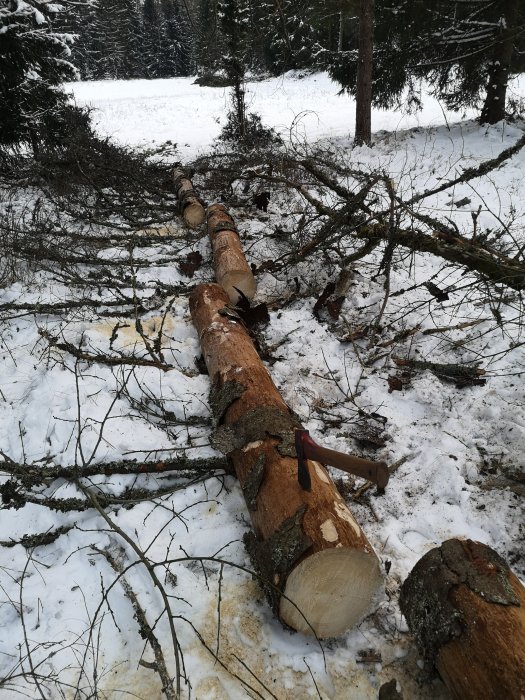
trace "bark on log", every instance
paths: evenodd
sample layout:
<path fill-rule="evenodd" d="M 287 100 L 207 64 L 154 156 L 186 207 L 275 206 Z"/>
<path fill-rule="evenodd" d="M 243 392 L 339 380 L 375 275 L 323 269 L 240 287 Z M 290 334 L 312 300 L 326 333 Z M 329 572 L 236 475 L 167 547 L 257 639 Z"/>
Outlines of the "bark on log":
<path fill-rule="evenodd" d="M 307 462 L 313 487 L 310 492 L 302 490 L 298 482 L 294 432 L 300 425 L 290 412 L 275 386 L 242 324 L 222 312 L 230 298 L 216 283 L 197 286 L 190 295 L 190 310 L 197 329 L 212 385 L 210 401 L 217 426 L 212 443 L 231 458 L 245 496 L 255 534 L 250 533 L 246 539 L 247 548 L 265 586 L 269 598 L 282 621 L 294 629 L 322 637 L 336 636 L 361 620 L 370 609 L 383 581 L 377 556 L 322 465 L 311 461 Z"/>
<path fill-rule="evenodd" d="M 238 289 L 250 300 L 256 295 L 256 283 L 251 269 L 244 255 L 235 223 L 223 204 L 218 203 L 210 206 L 207 211 L 207 228 L 213 252 L 213 263 L 217 281 L 227 293 L 232 303 L 237 303 L 239 299 Z"/>
<path fill-rule="evenodd" d="M 175 168 L 172 172 L 172 176 L 178 199 L 180 210 L 185 221 L 191 228 L 196 228 L 204 223 L 206 217 L 205 210 L 193 187 L 191 180 L 187 177 L 183 170 L 179 168 Z"/>
<path fill-rule="evenodd" d="M 435 665 L 453 697 L 459 700 L 522 700 L 525 696 L 525 589 L 500 556 L 488 546 L 469 540 L 451 539 L 426 554 L 416 565 L 401 588 L 400 606 L 409 626 L 427 659 Z"/>

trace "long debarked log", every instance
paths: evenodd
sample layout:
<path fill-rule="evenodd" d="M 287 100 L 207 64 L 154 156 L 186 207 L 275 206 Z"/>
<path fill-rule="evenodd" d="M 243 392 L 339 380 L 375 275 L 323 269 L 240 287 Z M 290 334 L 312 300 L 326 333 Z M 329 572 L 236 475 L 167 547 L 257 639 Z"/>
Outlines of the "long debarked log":
<path fill-rule="evenodd" d="M 434 664 L 455 700 L 522 700 L 525 696 L 525 589 L 500 556 L 488 546 L 469 540 L 451 539 L 426 554 L 416 565 L 401 588 L 400 606 L 409 626 L 428 661 Z"/>
<path fill-rule="evenodd" d="M 214 445 L 231 458 L 246 500 L 255 533 L 247 537 L 246 544 L 260 577 L 267 582 L 266 591 L 282 621 L 294 629 L 324 637 L 336 636 L 361 620 L 370 609 L 383 582 L 377 556 L 322 465 L 311 461 L 307 464 L 311 478 L 311 491 L 304 491 L 298 483 L 294 431 L 301 426 L 290 413 L 258 355 L 244 327 L 222 311 L 229 301 L 227 294 L 216 283 L 196 286 L 190 297 L 192 319 L 197 329 L 212 385 L 210 400 L 217 427 L 213 439 Z"/>
<path fill-rule="evenodd" d="M 191 228 L 195 228 L 204 223 L 206 216 L 204 206 L 194 190 L 192 182 L 181 168 L 174 168 L 172 172 L 173 181 L 179 203 L 180 210 L 185 221 Z"/>
<path fill-rule="evenodd" d="M 235 223 L 223 204 L 218 203 L 210 206 L 207 211 L 207 228 L 213 252 L 213 263 L 217 281 L 227 293 L 231 301 L 235 303 L 239 300 L 239 289 L 250 301 L 256 294 L 256 283 L 251 269 L 244 255 Z"/>

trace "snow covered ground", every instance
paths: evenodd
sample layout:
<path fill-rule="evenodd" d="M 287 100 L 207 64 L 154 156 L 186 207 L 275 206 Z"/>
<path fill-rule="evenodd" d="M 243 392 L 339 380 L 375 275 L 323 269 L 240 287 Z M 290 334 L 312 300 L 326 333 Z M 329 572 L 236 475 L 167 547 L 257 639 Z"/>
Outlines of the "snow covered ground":
<path fill-rule="evenodd" d="M 193 78 L 175 78 L 160 80 L 101 81 L 70 83 L 66 89 L 72 92 L 78 105 L 94 107 L 94 120 L 100 132 L 123 144 L 150 147 L 170 141 L 177 144 L 181 159 L 186 161 L 209 149 L 213 141 L 219 134 L 229 107 L 229 88 L 207 88 L 196 85 Z M 247 83 L 246 101 L 249 109 L 261 115 L 263 123 L 274 127 L 284 136 L 296 141 L 312 142 L 320 138 L 348 136 L 353 133 L 354 100 L 346 95 L 339 95 L 339 87 L 325 73 L 315 73 L 298 80 L 293 78 L 293 74 L 260 82 Z M 436 126 L 474 117 L 476 112 L 470 109 L 459 115 L 448 110 L 423 90 L 423 111 L 409 115 L 400 110 L 374 110 L 372 120 L 374 131 L 395 132 L 415 127 Z M 517 95 L 523 94 L 522 81 L 516 80 L 511 83 L 511 91 Z"/>
<path fill-rule="evenodd" d="M 305 266 L 300 272 L 302 286 L 316 272 L 318 288 L 272 315 L 264 336 L 269 345 L 280 344 L 271 373 L 284 398 L 315 437 L 331 448 L 372 455 L 391 464 L 405 457 L 383 496 L 348 503 L 372 542 L 388 574 L 383 602 L 358 628 L 320 647 L 312 639 L 281 629 L 249 574 L 212 560 L 194 561 L 192 557 L 214 558 L 250 567 L 242 542 L 249 520 L 240 490 L 232 476 L 193 484 L 150 502 L 110 509 L 111 519 L 155 561 L 174 560 L 165 579 L 192 695 L 196 700 L 315 697 L 360 700 L 376 698 L 380 684 L 396 677 L 406 700 L 448 698 L 440 680 L 427 680 L 396 603 L 399 585 L 425 552 L 453 535 L 487 542 L 508 559 L 521 577 L 525 575 L 523 497 L 502 476 L 524 472 L 525 422 L 522 339 L 519 324 L 498 326 L 498 316 L 507 321 L 521 313 L 516 298 L 501 298 L 495 309 L 474 293 L 464 301 L 462 271 L 442 270 L 429 255 L 395 262 L 384 323 L 385 352 L 375 357 L 365 341 L 341 342 L 342 331 L 313 317 L 312 308 L 329 272 Z M 163 356 L 171 371 L 142 366 L 134 370 L 77 362 L 61 350 L 47 351 L 46 332 L 92 353 L 123 351 L 149 356 L 131 320 L 116 315 L 103 318 L 80 312 L 35 317 L 4 311 L 2 338 L 0 448 L 5 457 L 20 463 L 46 462 L 68 465 L 130 458 L 166 458 L 180 451 L 189 456 L 213 456 L 208 443 L 208 378 L 196 371 L 194 360 L 200 353 L 184 294 L 175 295 L 161 331 Z M 41 678 L 57 676 L 65 698 L 162 698 L 157 674 L 139 663 L 143 647 L 131 605 L 101 551 L 108 548 L 117 557 L 152 623 L 163 608 L 145 568 L 136 564 L 133 549 L 109 529 L 97 511 L 58 513 L 32 503 L 2 511 L 3 542 L 62 526 L 72 528 L 52 543 L 32 550 L 20 545 L 0 548 L 0 677 L 11 676 L 0 692 L 6 700 L 17 698 L 24 687 L 28 697 L 61 697 L 24 680 L 32 662 Z M 397 192 L 408 197 L 487 159 L 514 143 L 525 128 L 521 122 L 484 128 L 426 98 L 423 113 L 374 112 L 375 146 L 351 149 L 352 102 L 323 74 L 296 79 L 291 76 L 249 84 L 252 108 L 300 147 L 318 142 L 361 169 L 385 171 L 396 183 Z M 228 99 L 226 90 L 197 87 L 190 78 L 153 81 L 80 83 L 70 86 L 78 103 L 90 105 L 99 132 L 129 146 L 155 147 L 171 139 L 184 162 L 209 149 L 218 133 Z M 521 152 L 489 177 L 432 197 L 421 210 L 453 220 L 461 230 L 472 230 L 472 212 L 479 211 L 479 230 L 502 228 L 525 244 L 525 152 Z M 190 247 L 209 259 L 208 243 L 202 236 L 187 243 L 183 226 L 175 222 L 173 232 L 182 236 L 137 252 L 152 264 L 136 268 L 136 280 L 145 286 L 138 296 L 151 311 L 142 315 L 146 336 L 155 339 L 167 307 L 155 307 L 155 286 L 212 280 L 206 264 L 191 281 L 177 268 L 177 259 Z M 389 392 L 388 378 L 395 374 L 390 353 L 440 362 L 479 362 L 487 372 L 487 384 L 459 389 L 427 371 L 416 373 L 403 390 Z M 290 230 L 295 219 L 277 192 L 266 215 L 253 209 L 236 211 L 249 259 L 257 263 L 271 256 L 273 243 L 263 237 L 272 229 Z M 381 257 L 372 255 L 358 268 L 342 311 L 348 331 L 373 319 L 384 297 L 383 280 L 374 278 Z M 0 302 L 59 302 L 74 293 L 44 271 L 28 284 L 22 280 L 0 290 Z M 163 475 L 93 477 L 89 489 L 118 496 L 131 486 L 151 490 L 179 483 Z M 159 421 L 148 421 L 135 409 L 146 393 L 162 398 L 175 418 L 195 417 L 203 423 L 165 430 Z M 354 438 L 365 413 L 385 440 L 374 449 Z M 118 277 L 128 249 L 113 242 L 100 252 Z M 271 300 L 284 291 L 269 274 L 259 276 L 259 300 Z M 450 292 L 447 302 L 439 304 L 422 284 L 436 275 L 435 283 Z M 79 497 L 78 489 L 66 480 L 55 482 L 55 498 Z M 170 632 L 164 617 L 155 630 L 165 650 L 170 650 Z M 477 325 L 436 334 L 424 331 L 473 322 Z M 373 663 L 362 663 L 360 653 L 373 649 Z M 525 98 L 525 83 L 516 81 L 513 88 Z M 114 299 L 101 282 L 101 299 Z M 174 674 L 173 655 L 166 651 L 166 662 Z M 154 661 L 149 647 L 143 659 Z"/>

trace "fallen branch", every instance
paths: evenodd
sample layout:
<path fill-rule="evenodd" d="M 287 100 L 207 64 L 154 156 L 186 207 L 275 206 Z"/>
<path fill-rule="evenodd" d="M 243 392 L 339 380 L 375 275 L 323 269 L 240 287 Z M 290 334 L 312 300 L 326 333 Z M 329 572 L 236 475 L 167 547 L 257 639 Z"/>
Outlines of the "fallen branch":
<path fill-rule="evenodd" d="M 483 162 L 477 167 L 466 168 L 461 175 L 451 180 L 446 181 L 437 187 L 427 190 L 414 196 L 403 204 L 408 205 L 413 204 L 431 196 L 452 188 L 461 183 L 465 183 L 473 179 L 486 175 L 497 168 L 521 150 L 525 145 L 525 132 L 517 142 L 508 148 L 503 150 L 497 157 Z"/>
<path fill-rule="evenodd" d="M 17 509 L 24 507 L 28 503 L 39 505 L 60 512 L 83 511 L 91 507 L 89 501 L 79 498 L 57 498 L 32 490 L 40 486 L 50 487 L 56 477 L 45 480 L 39 475 L 34 473 L 30 474 L 15 474 L 0 486 L 0 495 L 4 509 L 12 508 Z M 99 503 L 105 508 L 110 506 L 121 505 L 131 506 L 146 501 L 151 501 L 171 494 L 176 491 L 214 476 L 223 475 L 211 472 L 198 475 L 191 472 L 178 472 L 177 477 L 186 480 L 180 485 L 172 484 L 168 486 L 154 490 L 145 488 L 131 488 L 124 490 L 121 496 L 110 495 L 99 489 L 98 494 Z M 72 482 L 77 484 L 79 479 L 86 476 L 83 472 L 76 475 L 72 473 L 66 477 Z"/>
<path fill-rule="evenodd" d="M 223 457 L 195 458 L 180 457 L 175 460 L 163 460 L 152 462 L 143 462 L 135 460 L 126 460 L 95 464 L 83 467 L 76 465 L 66 466 L 54 465 L 22 464 L 14 462 L 4 456 L 5 461 L 0 464 L 0 471 L 14 476 L 26 487 L 48 483 L 57 479 L 73 480 L 79 478 L 98 476 L 155 474 L 173 471 L 181 475 L 201 475 L 210 474 L 219 470 L 227 470 L 227 460 Z"/>
<path fill-rule="evenodd" d="M 44 546 L 55 542 L 61 535 L 65 534 L 75 527 L 73 526 L 63 526 L 54 530 L 50 530 L 44 533 L 25 534 L 20 540 L 14 540 L 0 541 L 0 546 L 10 548 L 20 544 L 26 549 L 33 549 L 40 546 Z"/>
<path fill-rule="evenodd" d="M 154 564 L 141 549 L 135 541 L 114 522 L 105 511 L 97 496 L 91 491 L 83 487 L 81 483 L 77 480 L 77 486 L 91 502 L 92 506 L 96 509 L 107 524 L 118 536 L 122 538 L 136 555 L 138 559 L 145 567 L 154 586 L 160 594 L 164 605 L 164 611 L 167 616 L 170 629 L 172 644 L 172 651 L 174 656 L 176 669 L 176 683 L 175 698 L 179 699 L 181 696 L 181 677 L 183 669 L 182 658 L 182 653 L 175 627 L 174 616 L 171 607 L 169 598 L 163 585 L 156 573 Z"/>
<path fill-rule="evenodd" d="M 504 256 L 492 254 L 486 250 L 474 244 L 465 245 L 451 242 L 447 242 L 417 230 L 402 230 L 398 229 L 395 233 L 395 243 L 416 252 L 424 252 L 433 254 L 455 264 L 462 265 L 473 272 L 477 272 L 493 283 L 502 284 L 518 291 L 525 289 L 525 264 Z M 387 224 L 377 224 L 359 228 L 355 234 L 357 238 L 373 241 L 388 240 L 389 236 L 389 228 Z"/>
<path fill-rule="evenodd" d="M 445 327 L 438 327 L 426 329 L 422 331 L 422 335 L 428 335 L 444 333 L 456 330 L 461 330 L 472 327 L 476 326 L 490 319 L 486 318 L 483 318 L 472 321 L 469 321 Z"/>
<path fill-rule="evenodd" d="M 124 575 L 124 568 L 118 560 L 106 549 L 103 550 L 93 547 L 93 549 L 104 557 L 116 573 L 119 574 L 119 580 L 126 596 L 131 602 L 134 612 L 134 616 L 139 626 L 140 636 L 149 643 L 153 651 L 155 659 L 155 663 L 145 662 L 141 660 L 139 664 L 147 668 L 151 668 L 157 672 L 162 682 L 162 690 L 167 700 L 176 700 L 177 696 L 173 686 L 173 682 L 168 672 L 161 645 L 158 640 L 134 591 Z"/>
<path fill-rule="evenodd" d="M 485 380 L 481 378 L 487 373 L 484 369 L 472 365 L 450 364 L 434 363 L 434 362 L 394 357 L 392 359 L 398 367 L 407 367 L 412 369 L 429 370 L 434 374 L 440 378 L 458 383 L 462 386 L 477 384 L 484 384 Z"/>
<path fill-rule="evenodd" d="M 59 342 L 57 338 L 44 329 L 40 329 L 39 334 L 48 341 L 50 347 L 53 347 L 68 353 L 80 360 L 90 363 L 96 363 L 111 366 L 133 366 L 154 367 L 165 372 L 176 368 L 172 365 L 169 365 L 159 361 L 145 359 L 132 356 L 123 356 L 117 357 L 100 354 L 95 354 L 84 352 L 74 345 L 66 341 Z"/>

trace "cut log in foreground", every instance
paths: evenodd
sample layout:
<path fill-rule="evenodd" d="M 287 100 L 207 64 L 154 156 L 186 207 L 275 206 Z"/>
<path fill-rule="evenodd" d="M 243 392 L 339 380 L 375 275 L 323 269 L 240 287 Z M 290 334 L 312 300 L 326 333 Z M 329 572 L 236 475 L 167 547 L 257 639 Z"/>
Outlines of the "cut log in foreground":
<path fill-rule="evenodd" d="M 256 295 L 256 283 L 251 269 L 244 255 L 235 223 L 223 204 L 218 203 L 210 206 L 207 211 L 207 228 L 213 252 L 213 263 L 217 281 L 227 293 L 232 303 L 237 303 L 239 299 L 238 289 L 250 300 Z"/>
<path fill-rule="evenodd" d="M 294 435 L 300 424 L 290 413 L 258 355 L 245 327 L 223 311 L 229 301 L 227 294 L 216 283 L 196 286 L 190 297 L 190 311 L 199 336 L 212 386 L 210 401 L 217 426 L 213 439 L 214 446 L 231 458 L 244 493 L 255 533 L 246 537 L 246 545 L 268 595 L 281 620 L 294 629 L 322 637 L 336 636 L 360 621 L 370 609 L 382 583 L 382 576 L 377 556 L 322 465 L 311 461 L 307 464 L 311 478 L 311 491 L 304 491 L 298 483 Z"/>
<path fill-rule="evenodd" d="M 435 665 L 453 697 L 459 700 L 522 700 L 525 696 L 525 589 L 500 556 L 488 546 L 469 540 L 452 539 L 427 553 L 416 565 L 402 587 L 400 605 L 409 626 L 427 659 Z"/>
<path fill-rule="evenodd" d="M 206 217 L 205 210 L 193 187 L 191 180 L 186 175 L 182 169 L 178 168 L 174 168 L 172 172 L 173 181 L 179 203 L 180 210 L 185 221 L 191 228 L 195 228 L 204 223 Z"/>

